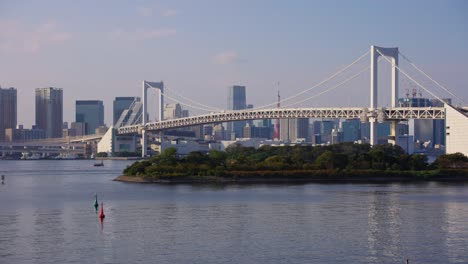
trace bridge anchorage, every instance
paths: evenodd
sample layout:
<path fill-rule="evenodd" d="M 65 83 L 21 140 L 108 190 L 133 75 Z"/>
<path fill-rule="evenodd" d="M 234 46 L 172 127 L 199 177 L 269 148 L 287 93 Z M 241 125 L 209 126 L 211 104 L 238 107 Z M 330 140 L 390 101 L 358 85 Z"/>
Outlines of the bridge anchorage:
<path fill-rule="evenodd" d="M 396 131 L 397 123 L 402 120 L 415 119 L 445 119 L 447 128 L 447 153 L 458 151 L 468 155 L 468 147 L 460 150 L 459 145 L 468 146 L 468 139 L 462 135 L 468 128 L 467 116 L 437 96 L 415 80 L 399 67 L 399 54 L 409 61 L 412 66 L 446 91 L 450 92 L 418 68 L 403 55 L 399 52 L 399 48 L 390 48 L 371 46 L 369 51 L 364 54 L 351 64 L 315 86 L 294 96 L 284 99 L 284 101 L 304 93 L 332 79 L 368 54 L 370 54 L 370 66 L 358 73 L 362 73 L 370 68 L 370 102 L 369 107 L 341 107 L 320 108 L 308 107 L 292 108 L 287 105 L 280 108 L 274 108 L 278 102 L 260 108 L 239 110 L 226 110 L 176 119 L 164 120 L 164 82 L 143 82 L 143 113 L 142 124 L 138 125 L 124 126 L 117 129 L 117 133 L 122 135 L 129 134 L 142 134 L 142 157 L 146 156 L 146 135 L 148 131 L 160 132 L 164 130 L 189 126 L 246 120 L 265 119 L 325 118 L 335 119 L 351 119 L 358 118 L 363 122 L 370 122 L 370 145 L 377 145 L 377 124 L 386 121 L 391 121 L 390 143 L 395 144 Z M 399 72 L 415 83 L 419 87 L 443 103 L 445 107 L 399 107 L 398 102 L 398 76 Z M 378 62 L 380 58 L 386 60 L 391 66 L 391 107 L 379 107 L 377 97 L 379 91 L 377 78 L 378 68 Z M 159 89 L 159 122 L 147 122 L 147 92 L 149 88 Z M 318 96 L 343 84 L 357 76 L 355 75 L 338 85 L 324 92 L 319 93 Z M 306 101 L 300 98 L 299 102 Z"/>

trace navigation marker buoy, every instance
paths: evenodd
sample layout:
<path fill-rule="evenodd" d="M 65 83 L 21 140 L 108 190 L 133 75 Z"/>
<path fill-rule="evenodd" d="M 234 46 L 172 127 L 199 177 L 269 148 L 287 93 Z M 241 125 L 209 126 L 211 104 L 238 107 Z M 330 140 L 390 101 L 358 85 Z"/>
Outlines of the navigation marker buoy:
<path fill-rule="evenodd" d="M 103 206 L 103 202 L 101 202 L 101 207 L 100 211 L 99 216 L 101 222 L 104 220 L 105 216 Z"/>
<path fill-rule="evenodd" d="M 97 194 L 95 194 L 95 199 L 94 206 L 97 213 L 99 205 L 99 203 L 98 205 Z"/>

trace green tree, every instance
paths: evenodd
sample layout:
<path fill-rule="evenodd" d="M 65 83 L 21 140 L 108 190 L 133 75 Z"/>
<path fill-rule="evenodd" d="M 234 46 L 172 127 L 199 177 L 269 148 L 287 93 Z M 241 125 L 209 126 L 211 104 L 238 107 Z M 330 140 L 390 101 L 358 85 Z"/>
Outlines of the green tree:
<path fill-rule="evenodd" d="M 414 154 L 416 155 L 411 155 L 409 161 L 409 166 L 411 170 L 423 170 L 427 169 L 428 163 L 428 158 L 426 155 L 420 154 Z"/>
<path fill-rule="evenodd" d="M 461 153 L 457 152 L 457 153 L 441 155 L 434 162 L 434 166 L 438 167 L 439 168 L 468 168 L 468 157 L 467 157 Z"/>

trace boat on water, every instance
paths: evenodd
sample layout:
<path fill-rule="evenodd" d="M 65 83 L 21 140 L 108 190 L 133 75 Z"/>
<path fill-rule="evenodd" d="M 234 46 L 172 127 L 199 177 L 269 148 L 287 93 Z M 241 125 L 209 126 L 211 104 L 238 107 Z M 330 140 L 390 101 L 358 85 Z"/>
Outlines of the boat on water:
<path fill-rule="evenodd" d="M 25 152 L 21 154 L 23 155 L 22 156 L 21 159 L 24 160 L 38 160 L 42 158 L 42 156 L 38 153 L 32 153 Z"/>
<path fill-rule="evenodd" d="M 100 163 L 96 163 L 93 165 L 97 167 L 100 166 L 104 166 L 103 161 L 102 159 Z"/>

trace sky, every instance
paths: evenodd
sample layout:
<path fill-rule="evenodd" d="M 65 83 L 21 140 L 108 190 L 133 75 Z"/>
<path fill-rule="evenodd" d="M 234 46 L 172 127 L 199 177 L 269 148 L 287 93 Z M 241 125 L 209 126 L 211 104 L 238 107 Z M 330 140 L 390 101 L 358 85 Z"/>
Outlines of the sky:
<path fill-rule="evenodd" d="M 64 121 L 73 122 L 75 118 L 75 100 L 104 100 L 105 122 L 110 125 L 112 118 L 112 102 L 116 96 L 141 96 L 141 80 L 164 81 L 169 96 L 172 91 L 202 104 L 224 109 L 227 104 L 227 90 L 230 85 L 245 85 L 247 89 L 247 103 L 259 106 L 275 102 L 278 89 L 284 99 L 315 85 L 344 67 L 369 50 L 370 45 L 396 47 L 416 65 L 452 92 L 461 103 L 468 102 L 468 1 L 429 1 L 299 1 L 238 0 L 234 1 L 136 1 L 102 0 L 98 1 L 46 0 L 0 0 L 0 83 L 2 87 L 15 87 L 18 91 L 18 123 L 29 127 L 35 123 L 34 89 L 48 86 L 63 88 L 64 98 Z M 369 73 L 366 71 L 350 82 L 330 92 L 314 97 L 321 90 L 315 89 L 303 95 L 299 99 L 312 97 L 301 106 L 369 106 Z M 388 106 L 390 65 L 382 58 L 379 63 L 379 99 L 383 106 Z M 415 78 L 425 87 L 431 87 L 440 97 L 448 97 L 431 82 L 419 75 Z M 369 65 L 368 55 L 353 67 L 341 81 Z M 417 87 L 400 74 L 400 94 Z M 149 109 L 156 109 L 156 92 L 150 92 Z M 400 66 L 413 74 L 418 73 L 400 57 Z M 155 110 L 150 110 L 150 119 L 156 118 Z M 423 90 L 423 96 L 430 96 Z"/>

